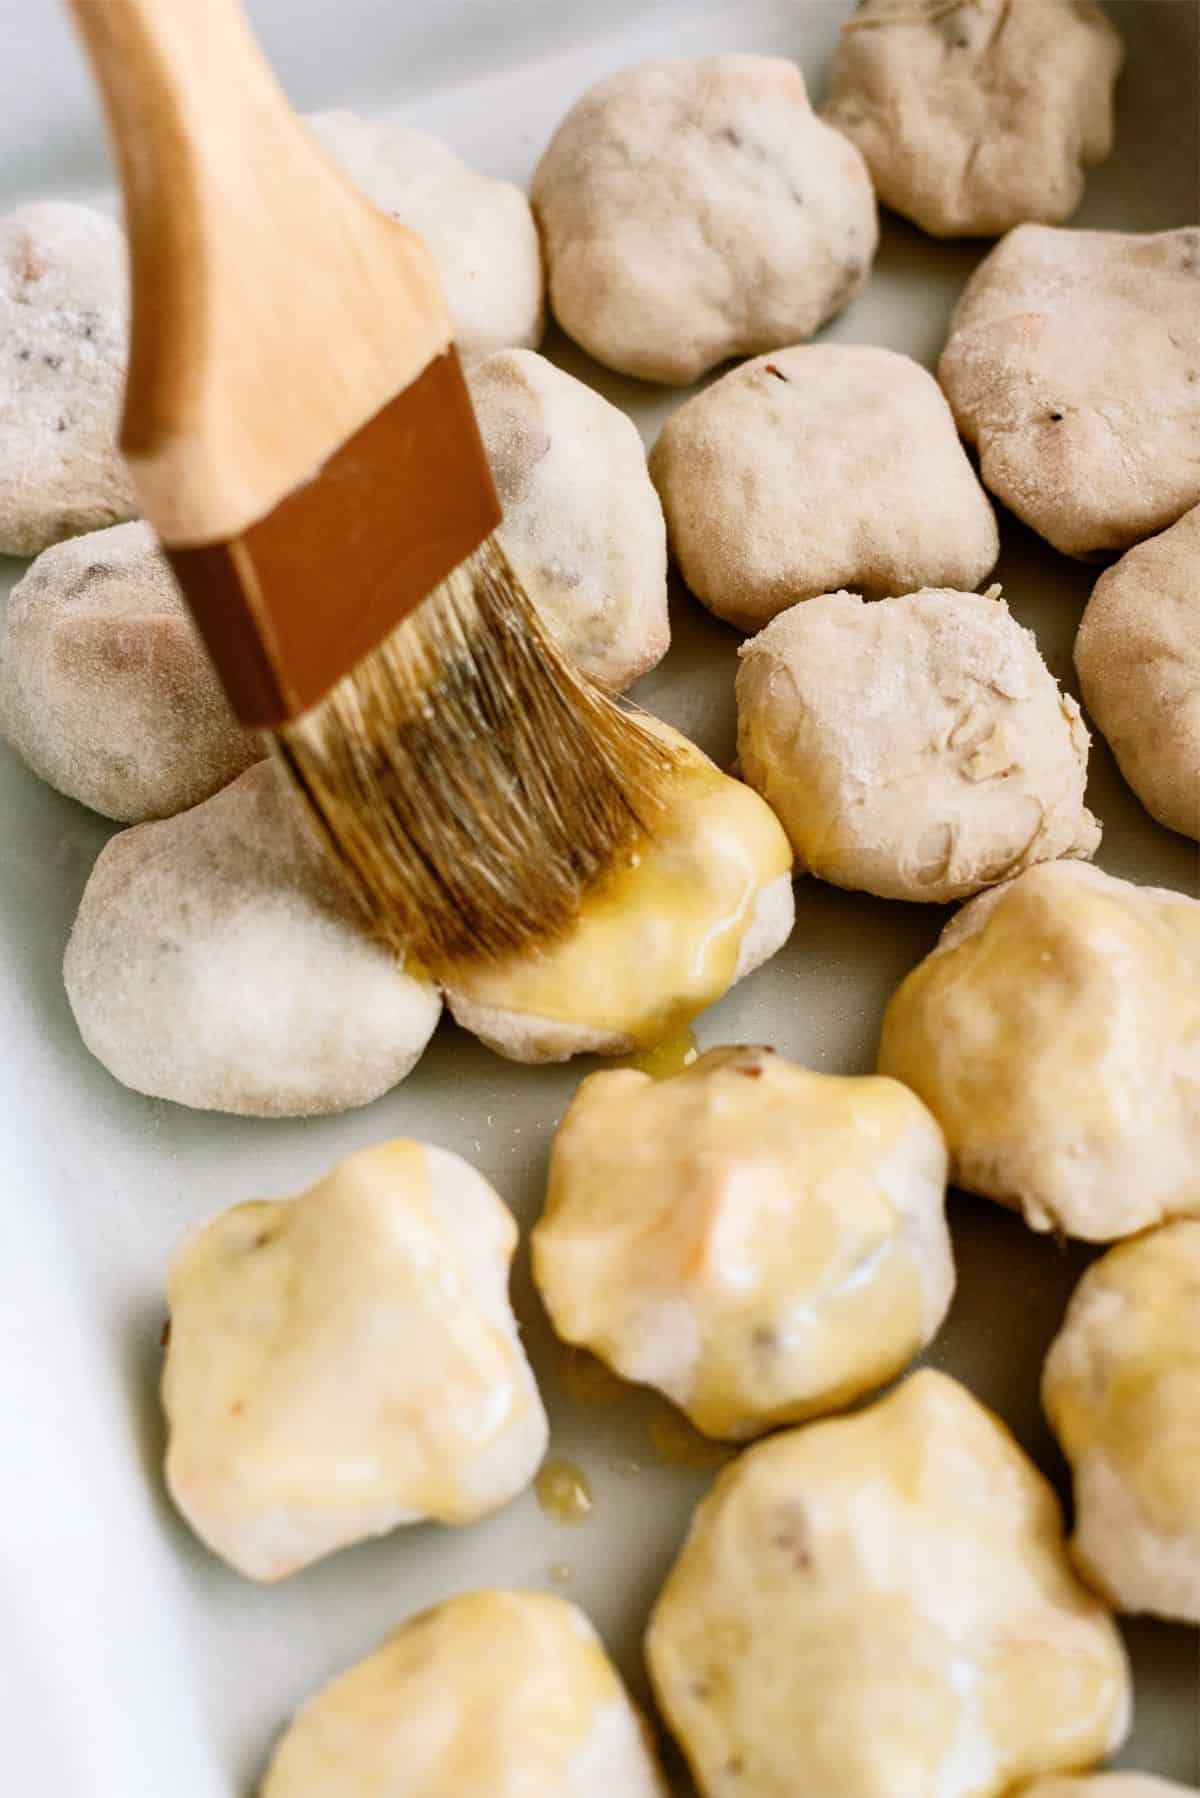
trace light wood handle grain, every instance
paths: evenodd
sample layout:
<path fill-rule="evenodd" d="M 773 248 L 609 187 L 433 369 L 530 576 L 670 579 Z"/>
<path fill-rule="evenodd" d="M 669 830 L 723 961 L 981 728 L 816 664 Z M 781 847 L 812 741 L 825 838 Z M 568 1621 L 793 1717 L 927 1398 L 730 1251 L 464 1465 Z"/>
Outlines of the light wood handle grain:
<path fill-rule="evenodd" d="M 421 240 L 370 205 L 331 164 L 287 104 L 236 0 L 68 0 L 103 92 L 124 191 L 131 259 L 133 323 L 122 447 L 147 516 L 168 545 L 199 545 L 232 538 L 266 515 L 449 346 L 451 326 L 432 259 Z"/>

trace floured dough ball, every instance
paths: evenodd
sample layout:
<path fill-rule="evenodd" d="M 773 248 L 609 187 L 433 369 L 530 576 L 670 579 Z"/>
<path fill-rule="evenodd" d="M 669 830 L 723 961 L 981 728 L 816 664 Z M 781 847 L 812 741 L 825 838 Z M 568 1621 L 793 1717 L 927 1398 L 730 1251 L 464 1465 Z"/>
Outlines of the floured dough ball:
<path fill-rule="evenodd" d="M 658 1387 L 710 1436 L 740 1439 L 847 1404 L 893 1377 L 937 1332 L 951 1299 L 954 1271 L 944 1209 L 947 1156 L 940 1130 L 920 1101 L 896 1082 L 812 1073 L 760 1047 L 714 1048 L 673 1078 L 655 1080 L 637 1070 L 600 1071 L 581 1082 L 554 1140 L 545 1210 L 532 1241 L 535 1280 L 560 1338 L 591 1350 L 626 1378 Z"/>
<path fill-rule="evenodd" d="M 1009 234 L 975 271 L 958 303 L 937 372 L 963 435 L 977 446 L 985 485 L 1058 550 L 1083 559 L 1119 552 L 1171 524 L 1200 500 L 1200 228 L 1149 234 L 1084 231 L 1024 225 Z"/>
<path fill-rule="evenodd" d="M 1198 1798 L 1197 1789 L 1145 1774 L 1119 1772 L 1088 1776 L 1045 1779 L 1021 1788 L 1017 1798 Z"/>
<path fill-rule="evenodd" d="M 1084 806 L 1089 738 L 1074 700 L 1061 691 L 1040 656 L 1033 634 L 1016 623 L 1000 597 L 928 589 L 868 605 L 852 593 L 827 594 L 787 610 L 741 648 L 737 685 L 739 757 L 744 778 L 762 794 L 787 829 L 800 868 L 838 885 L 896 899 L 943 902 L 967 896 L 1034 863 L 1066 855 L 1090 857 L 1100 840 L 1099 825 Z"/>
<path fill-rule="evenodd" d="M 410 1620 L 375 1652 L 333 1681 L 302 1708 L 276 1749 L 260 1798 L 507 1798 L 668 1798 L 646 1727 L 585 1615 L 557 1596 L 529 1591 L 465 1592 Z"/>
<path fill-rule="evenodd" d="M 1181 1219 L 1120 1245 L 1091 1265 L 1079 1283 L 1044 1367 L 1042 1394 L 1046 1413 L 1073 1471 L 1076 1524 L 1071 1548 L 1084 1577 L 1119 1609 L 1200 1625 L 1200 1220 Z"/>
<path fill-rule="evenodd" d="M 1084 700 L 1094 721 L 1110 745 L 1126 780 L 1152 815 L 1166 827 L 1200 839 L 1200 505 L 1160 535 L 1134 548 L 1098 581 L 1083 616 L 1073 652 Z"/>
<path fill-rule="evenodd" d="M 526 195 L 512 184 L 483 175 L 464 162 L 442 140 L 384 117 L 367 119 L 345 110 L 310 115 L 305 122 L 334 161 L 373 204 L 419 234 L 429 247 L 441 279 L 459 351 L 466 357 L 510 346 L 536 346 L 544 331 L 544 279 L 537 231 Z"/>
<path fill-rule="evenodd" d="M 203 1226 L 175 1257 L 168 1280 L 170 1332 L 161 1390 L 169 1428 L 165 1475 L 174 1501 L 201 1539 L 247 1578 L 275 1581 L 348 1544 L 423 1519 L 466 1524 L 504 1505 L 530 1482 L 545 1450 L 548 1426 L 506 1291 L 518 1231 L 511 1214 L 487 1181 L 460 1157 L 439 1148 L 399 1139 L 354 1154 L 299 1198 L 241 1203 Z"/>
<path fill-rule="evenodd" d="M 666 539 L 661 507 L 649 477 L 640 435 L 629 417 L 585 385 L 532 351 L 502 351 L 471 367 L 468 383 L 505 516 L 496 536 L 547 626 L 581 669 L 610 690 L 621 690 L 660 661 L 668 646 Z"/>
<path fill-rule="evenodd" d="M 563 938 L 504 962 L 472 965 L 446 976 L 446 999 L 456 1020 L 498 1053 L 522 1062 L 562 1061 L 578 1053 L 620 1054 L 652 1046 L 679 1029 L 778 951 L 794 923 L 790 848 L 780 824 L 758 794 L 720 772 L 688 741 L 656 720 L 646 720 L 677 752 L 653 834 L 587 898 L 578 921 Z"/>
<path fill-rule="evenodd" d="M 822 115 L 855 141 L 866 158 L 880 201 L 937 237 L 998 235 L 1027 220 L 1057 223 L 1072 215 L 1083 197 L 1086 169 L 1108 157 L 1113 142 L 1113 90 L 1123 59 L 1122 38 L 1093 0 L 881 0 L 862 0 L 844 26 Z"/>
<path fill-rule="evenodd" d="M 253 735 L 238 725 L 152 531 L 142 523 L 128 523 L 72 539 L 44 552 L 12 593 L 0 625 L 0 730 L 35 773 L 58 790 L 111 818 L 128 823 L 168 816 L 208 798 L 262 755 Z"/>
<path fill-rule="evenodd" d="M 747 1451 L 724 1472 L 693 1518 L 691 1531 L 653 1611 L 646 1642 L 649 1670 L 662 1708 L 707 1798 L 1001 1798 L 1021 1778 L 1090 1764 L 1120 1743 L 1127 1727 L 1131 1698 L 1125 1654 L 1111 1618 L 1071 1573 L 1055 1494 L 1002 1425 L 956 1381 L 922 1370 L 864 1411 L 783 1433 Z"/>
<path fill-rule="evenodd" d="M 932 377 L 913 360 L 889 350 L 863 346 L 823 345 L 786 349 L 744 364 L 683 405 L 667 422 L 650 456 L 650 470 L 665 510 L 672 553 L 689 588 L 714 614 L 750 632 L 798 601 L 848 588 L 874 598 L 930 586 L 972 588 L 992 570 L 1000 550 L 996 520 L 961 445 L 948 407 Z"/>
<path fill-rule="evenodd" d="M 954 1184 L 1020 1209 L 1030 1227 L 1101 1242 L 1131 1234 L 1172 1215 L 1200 1210 L 1200 902 L 1177 892 L 1136 886 L 1076 861 L 1042 864 L 970 902 L 948 923 L 935 950 L 900 984 L 885 1013 L 878 1069 L 903 1081 L 922 1097 L 946 1132 Z"/>
<path fill-rule="evenodd" d="M 116 443 L 127 355 L 127 289 L 125 241 L 118 226 L 105 215 L 74 203 L 44 202 L 21 207 L 0 220 L 0 553 L 30 557 L 63 538 L 131 518 L 137 506 Z"/>
<path fill-rule="evenodd" d="M 309 835 L 282 774 L 272 762 L 262 762 L 200 806 L 171 819 L 138 826 L 115 836 L 101 852 L 85 889 L 63 962 L 66 992 L 84 1042 L 113 1076 L 136 1091 L 201 1109 L 267 1117 L 319 1115 L 366 1104 L 399 1083 L 416 1064 L 438 1021 L 441 1002 L 434 987 L 362 933 L 356 913 Z"/>
<path fill-rule="evenodd" d="M 866 283 L 879 236 L 874 195 L 862 156 L 847 139 L 814 117 L 800 70 L 790 61 L 753 55 L 719 55 L 696 60 L 654 61 L 621 70 L 591 88 L 567 114 L 536 169 L 531 193 L 546 248 L 551 306 L 563 329 L 603 364 L 627 374 L 671 384 L 688 384 L 725 359 L 807 339 Z"/>

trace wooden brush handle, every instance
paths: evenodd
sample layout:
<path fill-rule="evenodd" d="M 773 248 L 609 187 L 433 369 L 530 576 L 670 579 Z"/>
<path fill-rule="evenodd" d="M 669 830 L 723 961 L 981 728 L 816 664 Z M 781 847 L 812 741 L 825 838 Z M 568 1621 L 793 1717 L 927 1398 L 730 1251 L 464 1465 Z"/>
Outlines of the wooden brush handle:
<path fill-rule="evenodd" d="M 432 259 L 419 238 L 372 207 L 336 170 L 295 116 L 257 45 L 237 0 L 69 0 L 104 96 L 123 184 L 131 253 L 133 313 L 131 359 L 121 445 L 147 516 L 168 545 L 196 545 L 231 539 L 266 515 L 449 346 L 451 326 Z"/>

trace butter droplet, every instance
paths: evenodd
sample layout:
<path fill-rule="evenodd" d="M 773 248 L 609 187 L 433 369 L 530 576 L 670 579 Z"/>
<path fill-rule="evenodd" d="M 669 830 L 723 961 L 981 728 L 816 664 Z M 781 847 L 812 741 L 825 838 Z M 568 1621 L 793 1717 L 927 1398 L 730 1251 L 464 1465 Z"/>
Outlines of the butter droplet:
<path fill-rule="evenodd" d="M 668 1078 L 683 1071 L 698 1059 L 699 1047 L 694 1033 L 686 1028 L 670 1034 L 656 1045 L 618 1060 L 614 1065 L 630 1068 L 647 1074 L 656 1079 Z"/>
<path fill-rule="evenodd" d="M 579 1523 L 592 1510 L 592 1497 L 589 1482 L 581 1469 L 569 1460 L 553 1459 L 544 1463 L 536 1479 L 535 1488 L 538 1501 L 543 1512 L 557 1522 L 567 1524 Z"/>
<path fill-rule="evenodd" d="M 683 1415 L 664 1406 L 661 1411 L 656 1411 L 646 1420 L 646 1434 L 657 1458 L 665 1465 L 684 1467 L 700 1471 L 721 1468 L 738 1453 L 735 1445 L 710 1439 L 696 1431 Z"/>

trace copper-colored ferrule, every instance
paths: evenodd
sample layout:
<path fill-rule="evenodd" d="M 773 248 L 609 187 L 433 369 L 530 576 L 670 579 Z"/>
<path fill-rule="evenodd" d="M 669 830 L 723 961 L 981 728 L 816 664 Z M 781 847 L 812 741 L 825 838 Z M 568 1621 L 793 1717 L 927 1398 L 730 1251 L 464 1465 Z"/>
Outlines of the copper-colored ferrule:
<path fill-rule="evenodd" d="M 501 512 L 458 357 L 451 347 L 367 423 L 308 480 L 247 531 L 226 543 L 166 550 L 231 702 L 245 725 L 273 729 L 310 709 L 488 536 L 500 521 Z"/>

